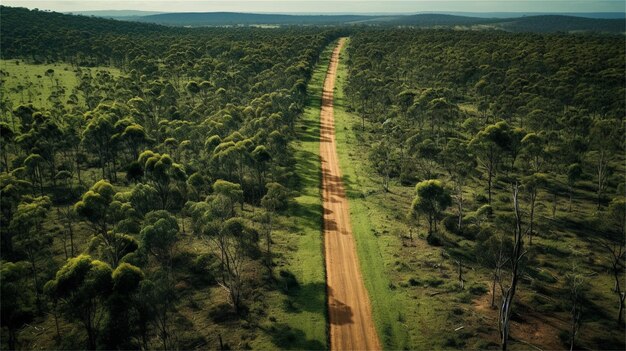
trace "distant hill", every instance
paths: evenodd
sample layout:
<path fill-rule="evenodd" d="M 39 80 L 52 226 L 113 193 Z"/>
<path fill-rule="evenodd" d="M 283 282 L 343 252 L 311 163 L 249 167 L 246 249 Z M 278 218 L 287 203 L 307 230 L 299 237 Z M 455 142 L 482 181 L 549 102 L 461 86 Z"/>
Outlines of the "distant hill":
<path fill-rule="evenodd" d="M 603 19 L 626 19 L 626 13 L 622 12 L 580 12 L 558 13 L 534 12 L 438 12 L 437 13 L 459 16 L 485 18 L 515 18 L 533 16 L 556 15 Z M 424 14 L 433 13 L 435 12 L 424 12 Z"/>
<path fill-rule="evenodd" d="M 225 12 L 209 12 L 205 13 L 169 13 L 144 16 L 137 18 L 136 21 L 160 24 L 174 26 L 214 26 L 237 25 L 327 25 L 347 24 L 357 22 L 367 21 L 380 18 L 385 16 L 345 15 L 294 15 L 272 14 L 258 14 Z"/>
<path fill-rule="evenodd" d="M 548 15 L 528 16 L 513 18 L 485 18 L 461 16 L 442 14 L 417 14 L 419 15 L 403 16 L 389 23 L 422 27 L 443 26 L 464 26 L 487 25 L 493 28 L 516 32 L 572 32 L 583 31 L 604 32 L 621 33 L 626 32 L 626 21 L 623 19 L 604 19 L 559 15 Z"/>
<path fill-rule="evenodd" d="M 502 22 L 498 22 L 498 26 L 506 30 L 518 32 L 562 32 L 585 31 L 622 33 L 626 31 L 626 21 L 623 19 L 600 19 L 555 15 L 543 15 L 541 16 L 532 16 L 513 19 L 506 19 Z"/>
<path fill-rule="evenodd" d="M 275 14 L 261 14 L 226 12 L 172 13 L 155 13 L 141 11 L 121 10 L 119 11 L 96 11 L 82 12 L 68 23 L 77 24 L 76 28 L 80 29 L 80 24 L 102 28 L 110 28 L 115 32 L 132 31 L 161 30 L 165 28 L 151 27 L 136 27 L 139 23 L 164 25 L 171 27 L 190 27 L 272 25 L 315 25 L 319 26 L 334 25 L 408 26 L 428 28 L 441 27 L 489 28 L 515 32 L 593 32 L 626 33 L 626 19 L 591 18 L 560 15 L 541 15 L 503 18 L 495 17 L 490 18 L 431 13 L 408 15 L 301 15 Z M 59 22 L 69 19 L 69 15 L 52 12 L 32 11 L 21 8 L 3 7 L 3 14 L 19 13 L 26 20 L 32 20 L 44 13 L 49 13 L 52 19 Z M 113 18 L 119 21 L 105 21 L 101 18 Z M 10 27 L 8 22 L 2 21 L 3 27 Z M 15 30 L 19 30 L 19 23 L 15 23 Z"/>
<path fill-rule="evenodd" d="M 166 13 L 120 19 L 171 26 L 189 26 L 193 27 L 208 26 L 259 25 L 352 25 L 359 24 L 383 26 L 388 25 L 393 25 L 425 27 L 487 26 L 496 29 L 517 32 L 558 32 L 587 31 L 621 33 L 626 32 L 626 19 L 588 18 L 575 16 L 557 15 L 543 15 L 501 18 L 502 17 L 479 17 L 463 16 L 448 14 L 426 13 L 411 15 L 298 15 L 278 14 L 261 14 L 226 12 L 199 12 L 197 13 Z"/>
<path fill-rule="evenodd" d="M 418 14 L 414 15 L 402 16 L 392 21 L 391 23 L 401 25 L 407 25 L 424 27 L 439 26 L 459 26 L 457 25 L 466 26 L 480 24 L 495 23 L 503 20 L 501 19 L 496 19 L 473 17 L 444 14 Z"/>
<path fill-rule="evenodd" d="M 95 11 L 78 11 L 66 12 L 66 14 L 70 14 L 87 16 L 91 16 L 109 18 L 139 17 L 159 14 L 163 12 L 151 11 L 127 10 L 97 10 Z"/>

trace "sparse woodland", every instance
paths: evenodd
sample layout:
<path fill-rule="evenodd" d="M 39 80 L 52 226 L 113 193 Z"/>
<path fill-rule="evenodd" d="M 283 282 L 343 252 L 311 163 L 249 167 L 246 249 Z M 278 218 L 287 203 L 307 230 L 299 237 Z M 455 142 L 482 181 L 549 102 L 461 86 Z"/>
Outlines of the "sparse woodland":
<path fill-rule="evenodd" d="M 313 29 L 211 29 L 191 31 L 161 27 L 55 14 L 2 7 L 2 59 L 23 60 L 18 65 L 64 62 L 76 76 L 76 86 L 67 87 L 55 77 L 56 70 L 42 71 L 40 80 L 49 80 L 61 91 L 53 90 L 42 108 L 35 108 L 23 90 L 38 88 L 24 84 L 2 94 L 2 302 L 3 347 L 22 347 L 111 349 L 126 348 L 194 348 L 204 344 L 195 337 L 183 334 L 175 307 L 187 298 L 185 284 L 225 292 L 214 298 L 222 303 L 222 314 L 246 315 L 251 300 L 272 284 L 271 222 L 275 212 L 284 210 L 298 181 L 294 176 L 291 144 L 296 120 L 306 104 L 307 84 L 323 48 L 337 36 L 334 31 Z M 21 344 L 19 329 L 47 318 L 56 324 L 48 338 L 52 343 Z M 119 70 L 117 74 L 84 67 L 107 66 Z M 3 70 L 3 82 L 12 80 L 11 72 Z"/>
<path fill-rule="evenodd" d="M 347 54 L 349 76 L 345 90 L 349 105 L 363 120 L 351 127 L 364 147 L 385 191 L 389 191 L 392 182 L 402 187 L 415 187 L 413 204 L 407 209 L 406 225 L 424 232 L 429 245 L 442 246 L 457 264 L 484 270 L 493 279 L 489 286 L 492 307 L 499 309 L 500 342 L 506 346 L 511 315 L 525 315 L 516 309 L 515 290 L 529 290 L 555 301 L 548 307 L 536 302 L 534 309 L 548 315 L 559 315 L 571 324 L 571 329 L 562 333 L 563 344 L 569 347 L 612 348 L 624 347 L 618 336 L 624 332 L 624 229 L 625 207 L 624 128 L 625 100 L 623 38 L 610 36 L 513 34 L 493 31 L 406 30 L 366 30 L 352 35 Z M 614 332 L 616 345 L 602 339 L 578 344 L 577 336 L 589 320 Z M 613 282 L 610 287 L 593 284 L 599 275 Z"/>

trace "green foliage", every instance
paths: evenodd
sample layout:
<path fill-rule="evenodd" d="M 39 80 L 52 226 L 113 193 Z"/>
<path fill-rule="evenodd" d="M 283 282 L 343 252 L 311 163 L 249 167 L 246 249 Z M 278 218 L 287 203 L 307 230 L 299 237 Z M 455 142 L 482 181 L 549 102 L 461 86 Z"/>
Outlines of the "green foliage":
<path fill-rule="evenodd" d="M 108 182 L 104 180 L 100 180 L 91 187 L 82 197 L 80 201 L 76 203 L 74 207 L 78 215 L 88 220 L 99 233 L 106 235 L 109 222 L 111 221 L 111 214 L 110 207 L 115 193 L 112 185 Z"/>
<path fill-rule="evenodd" d="M 87 255 L 80 255 L 68 260 L 66 264 L 57 272 L 55 278 L 47 283 L 44 288 L 45 292 L 55 301 L 60 301 L 64 304 L 63 313 L 70 319 L 76 318 L 82 321 L 88 337 L 87 347 L 95 350 L 98 337 L 100 333 L 102 317 L 105 313 L 104 304 L 113 287 L 111 267 L 105 263 L 97 260 L 93 260 Z"/>
<path fill-rule="evenodd" d="M 0 286 L 2 298 L 2 309 L 0 313 L 2 325 L 8 329 L 9 333 L 7 344 L 10 349 L 16 349 L 17 343 L 17 330 L 21 328 L 27 323 L 31 321 L 34 315 L 34 306 L 33 295 L 27 285 L 24 276 L 28 274 L 28 264 L 25 262 L 19 262 L 15 263 L 2 261 L 0 268 Z"/>
<path fill-rule="evenodd" d="M 441 215 L 445 209 L 451 205 L 452 201 L 450 194 L 441 181 L 437 180 L 428 180 L 418 183 L 415 187 L 415 191 L 416 195 L 411 206 L 412 210 L 416 212 L 425 214 L 428 218 L 429 226 L 429 237 L 433 234 L 436 229 L 437 222 L 441 219 Z"/>
<path fill-rule="evenodd" d="M 133 292 L 139 288 L 140 282 L 144 279 L 144 275 L 142 271 L 137 267 L 127 263 L 123 263 L 114 270 L 112 274 L 113 286 L 113 290 L 117 293 L 127 295 Z"/>
<path fill-rule="evenodd" d="M 160 259 L 164 259 L 171 256 L 171 249 L 173 245 L 178 239 L 179 227 L 175 218 L 167 211 L 160 210 L 148 213 L 145 218 L 145 224 L 140 234 L 142 238 L 142 247 Z"/>
<path fill-rule="evenodd" d="M 267 187 L 267 191 L 266 195 L 262 198 L 261 203 L 263 207 L 269 211 L 281 211 L 286 209 L 288 205 L 289 195 L 288 189 L 278 183 L 269 183 L 265 186 Z"/>
<path fill-rule="evenodd" d="M 138 183 L 131 191 L 129 201 L 133 207 L 141 216 L 145 216 L 146 214 L 150 212 L 158 209 L 159 195 L 156 189 L 150 185 L 146 184 Z"/>

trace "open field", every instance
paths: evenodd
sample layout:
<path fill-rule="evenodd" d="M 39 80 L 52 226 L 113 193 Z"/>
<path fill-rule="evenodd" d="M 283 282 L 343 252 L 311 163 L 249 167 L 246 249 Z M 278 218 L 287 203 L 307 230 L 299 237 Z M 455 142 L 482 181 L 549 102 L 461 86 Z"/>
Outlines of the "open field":
<path fill-rule="evenodd" d="M 6 101 L 10 101 L 14 106 L 31 104 L 35 107 L 43 109 L 52 108 L 55 103 L 85 105 L 84 97 L 77 89 L 82 75 L 95 76 L 106 74 L 116 77 L 121 75 L 120 70 L 112 67 L 75 67 L 64 63 L 46 64 L 36 64 L 28 63 L 22 60 L 0 60 L 0 65 L 2 84 L 2 94 Z"/>

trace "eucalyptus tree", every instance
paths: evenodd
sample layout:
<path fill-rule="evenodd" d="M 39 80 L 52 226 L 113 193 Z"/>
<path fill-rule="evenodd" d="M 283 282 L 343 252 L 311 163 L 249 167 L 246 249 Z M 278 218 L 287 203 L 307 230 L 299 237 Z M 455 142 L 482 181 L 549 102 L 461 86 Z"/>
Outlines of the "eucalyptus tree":
<path fill-rule="evenodd" d="M 603 248 L 611 270 L 614 280 L 614 291 L 618 298 L 619 304 L 617 320 L 618 325 L 622 325 L 623 321 L 623 314 L 626 298 L 626 292 L 624 292 L 623 277 L 624 279 L 623 271 L 626 266 L 626 199 L 619 197 L 612 200 L 609 206 L 607 222 L 605 225 L 606 230 L 606 234 L 600 239 L 599 244 Z"/>
<path fill-rule="evenodd" d="M 0 139 L 1 143 L 0 147 L 0 151 L 2 154 L 3 169 L 6 173 L 11 171 L 11 165 L 9 161 L 9 151 L 13 143 L 14 145 L 16 135 L 13 129 L 9 124 L 4 122 L 0 122 Z"/>
<path fill-rule="evenodd" d="M 138 159 L 139 164 L 143 165 L 144 169 L 144 177 L 158 192 L 160 200 L 161 209 L 168 209 L 171 205 L 170 201 L 172 189 L 170 189 L 178 183 L 183 182 L 188 178 L 182 165 L 174 162 L 168 154 L 161 154 L 155 153 L 149 150 L 142 152 Z"/>
<path fill-rule="evenodd" d="M 489 205 L 492 201 L 492 194 L 493 180 L 501 163 L 504 153 L 509 142 L 509 125 L 502 121 L 495 124 L 487 126 L 476 135 L 471 141 L 469 145 L 477 157 L 477 161 L 485 170 L 487 174 L 487 183 L 488 197 Z"/>
<path fill-rule="evenodd" d="M 501 304 L 499 312 L 499 328 L 501 339 L 501 347 L 503 351 L 507 350 L 509 341 L 510 325 L 513 308 L 514 299 L 521 274 L 520 264 L 525 252 L 523 248 L 523 237 L 524 233 L 522 227 L 522 221 L 518 197 L 519 189 L 516 183 L 513 187 L 513 210 L 515 217 L 515 222 L 513 248 L 510 258 L 511 271 L 510 272 L 510 282 L 507 284 L 500 280 L 500 285 L 502 296 Z"/>
<path fill-rule="evenodd" d="M 27 193 L 30 183 L 17 177 L 12 173 L 0 173 L 0 227 L 3 229 L 0 231 L 2 247 L 1 253 L 3 259 L 7 259 L 13 255 L 13 238 L 16 233 L 9 227 L 12 221 L 23 196 Z"/>
<path fill-rule="evenodd" d="M 84 149 L 92 152 L 96 154 L 100 165 L 102 179 L 112 179 L 115 170 L 110 168 L 109 164 L 113 155 L 113 150 L 111 142 L 111 138 L 115 135 L 114 122 L 114 117 L 108 113 L 103 113 L 95 112 L 87 116 L 89 120 L 82 134 L 82 139 L 81 143 Z"/>
<path fill-rule="evenodd" d="M 101 253 L 113 267 L 117 267 L 123 257 L 130 253 L 135 251 L 138 247 L 137 241 L 131 236 L 117 232 L 118 226 L 118 222 L 122 222 L 129 215 L 128 212 L 131 208 L 130 204 L 125 204 L 115 199 L 115 191 L 111 184 L 102 179 L 91 187 L 74 206 L 76 213 L 90 224 L 94 237 L 91 242 L 93 248 L 100 247 Z"/>
<path fill-rule="evenodd" d="M 39 270 L 38 259 L 44 253 L 46 253 L 51 240 L 43 229 L 43 224 L 47 216 L 52 203 L 48 197 L 38 197 L 24 200 L 18 205 L 10 225 L 11 230 L 15 233 L 15 248 L 25 253 L 30 265 L 31 275 L 33 282 L 33 289 L 35 293 L 38 311 L 41 312 L 42 306 L 40 295 Z"/>
<path fill-rule="evenodd" d="M 581 165 L 577 163 L 568 166 L 567 171 L 567 181 L 569 197 L 569 212 L 573 211 L 572 210 L 573 194 L 573 190 L 575 186 L 577 181 L 582 177 L 583 171 Z"/>
<path fill-rule="evenodd" d="M 288 206 L 289 193 L 287 188 L 278 183 L 267 183 L 267 193 L 261 200 L 261 204 L 267 212 L 267 216 L 263 219 L 267 226 L 265 231 L 266 235 L 266 250 L 267 260 L 266 264 L 271 276 L 273 267 L 271 246 L 272 242 L 273 218 L 275 212 L 285 210 Z"/>
<path fill-rule="evenodd" d="M 112 270 L 108 264 L 91 258 L 87 255 L 80 255 L 74 258 L 69 259 L 65 265 L 59 269 L 54 279 L 49 281 L 44 287 L 45 292 L 54 300 L 60 302 L 64 305 L 63 312 L 69 320 L 78 320 L 83 326 L 87 335 L 87 341 L 86 348 L 96 350 L 98 338 L 103 327 L 102 323 L 106 314 L 106 301 L 113 287 Z"/>
<path fill-rule="evenodd" d="M 468 143 L 463 140 L 455 138 L 451 138 L 442 151 L 444 163 L 444 167 L 454 182 L 454 200 L 457 206 L 458 216 L 457 226 L 460 232 L 463 226 L 464 206 L 465 202 L 464 193 L 464 187 L 471 179 L 475 169 L 476 163 L 475 159 L 471 156 Z"/>
<path fill-rule="evenodd" d="M 3 262 L 0 266 L 0 290 L 2 298 L 2 309 L 0 312 L 1 323 L 8 331 L 7 345 L 9 349 L 14 350 L 18 349 L 19 341 L 19 330 L 32 320 L 35 314 L 33 309 L 34 305 L 33 300 L 33 295 L 28 287 L 24 278 L 28 273 L 28 263 L 24 262 Z"/>
<path fill-rule="evenodd" d="M 529 227 L 528 229 L 529 245 L 532 245 L 532 239 L 534 231 L 535 216 L 535 212 L 537 203 L 538 193 L 540 189 L 544 187 L 548 184 L 548 180 L 546 175 L 541 173 L 535 173 L 522 179 L 522 185 L 528 197 L 529 213 Z"/>
<path fill-rule="evenodd" d="M 437 231 L 437 224 L 441 218 L 442 212 L 446 210 L 451 204 L 452 200 L 450 194 L 441 181 L 437 180 L 426 180 L 419 183 L 415 187 L 416 196 L 415 196 L 411 206 L 412 211 L 426 215 L 429 227 L 428 232 L 428 239 L 430 240 Z"/>
<path fill-rule="evenodd" d="M 141 249 L 156 259 L 161 268 L 152 274 L 154 283 L 160 287 L 149 294 L 157 294 L 161 301 L 150 307 L 155 317 L 155 321 L 164 349 L 171 348 L 171 337 L 170 333 L 171 323 L 170 319 L 174 300 L 173 291 L 175 280 L 172 261 L 173 256 L 176 245 L 179 239 L 179 227 L 175 217 L 165 210 L 159 210 L 148 213 L 144 220 L 144 226 L 140 233 L 141 239 Z M 153 301 L 149 297 L 149 301 Z"/>
<path fill-rule="evenodd" d="M 111 293 L 106 302 L 108 313 L 105 325 L 103 326 L 102 337 L 104 340 L 104 347 L 108 349 L 131 349 L 136 347 L 132 340 L 136 333 L 136 328 L 133 323 L 136 302 L 139 292 L 140 285 L 144 278 L 144 274 L 141 269 L 128 263 L 122 263 L 111 273 L 112 283 Z"/>
<path fill-rule="evenodd" d="M 597 205 L 599 210 L 601 205 L 608 178 L 611 171 L 610 164 L 613 158 L 613 154 L 612 150 L 616 149 L 619 143 L 619 135 L 623 135 L 623 128 L 617 120 L 607 119 L 599 119 L 594 122 L 590 131 L 590 161 L 595 169 L 597 193 Z"/>

